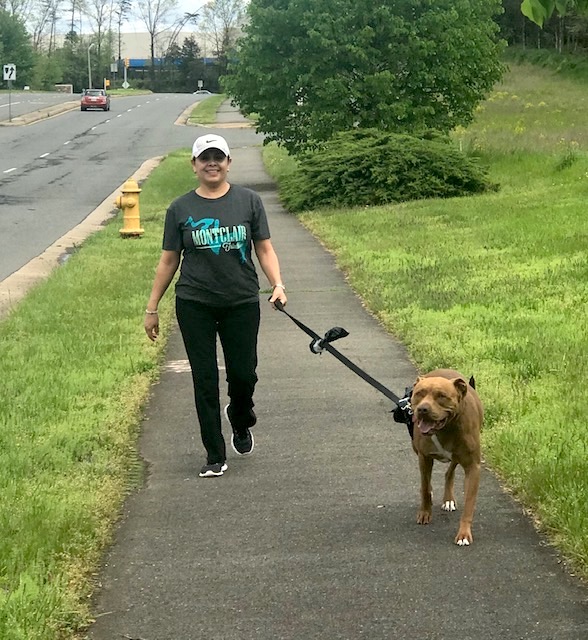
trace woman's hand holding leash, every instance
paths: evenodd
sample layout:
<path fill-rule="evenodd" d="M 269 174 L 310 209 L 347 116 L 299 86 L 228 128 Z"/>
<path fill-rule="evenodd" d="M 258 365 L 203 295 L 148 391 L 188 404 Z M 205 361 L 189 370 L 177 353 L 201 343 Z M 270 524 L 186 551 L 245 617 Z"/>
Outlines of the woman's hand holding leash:
<path fill-rule="evenodd" d="M 277 303 L 283 307 L 287 304 L 287 299 L 285 286 L 279 282 L 273 286 L 273 290 L 272 294 L 269 299 L 269 302 L 272 304 L 274 309 L 278 308 Z"/>

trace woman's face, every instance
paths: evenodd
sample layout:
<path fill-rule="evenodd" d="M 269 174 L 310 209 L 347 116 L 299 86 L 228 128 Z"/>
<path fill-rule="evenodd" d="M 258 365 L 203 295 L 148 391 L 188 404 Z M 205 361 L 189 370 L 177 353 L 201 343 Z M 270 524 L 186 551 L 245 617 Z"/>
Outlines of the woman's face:
<path fill-rule="evenodd" d="M 217 187 L 225 182 L 231 159 L 218 149 L 208 149 L 192 160 L 193 169 L 201 184 L 211 188 Z"/>

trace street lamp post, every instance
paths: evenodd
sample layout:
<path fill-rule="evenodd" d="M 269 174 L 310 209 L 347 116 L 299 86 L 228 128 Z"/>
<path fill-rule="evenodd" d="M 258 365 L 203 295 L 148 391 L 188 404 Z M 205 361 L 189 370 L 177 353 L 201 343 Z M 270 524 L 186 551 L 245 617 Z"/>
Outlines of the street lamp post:
<path fill-rule="evenodd" d="M 95 46 L 94 42 L 89 45 L 87 50 L 88 66 L 88 74 L 89 84 L 88 88 L 92 88 L 92 76 L 91 69 L 90 50 Z"/>

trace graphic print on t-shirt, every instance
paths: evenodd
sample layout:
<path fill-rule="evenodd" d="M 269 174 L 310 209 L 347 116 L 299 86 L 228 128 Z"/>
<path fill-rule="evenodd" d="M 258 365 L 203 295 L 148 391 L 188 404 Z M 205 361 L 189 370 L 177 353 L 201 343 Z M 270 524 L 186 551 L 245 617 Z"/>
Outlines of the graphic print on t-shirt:
<path fill-rule="evenodd" d="M 196 249 L 209 249 L 218 256 L 222 250 L 227 252 L 233 249 L 239 250 L 241 262 L 246 262 L 247 236 L 247 231 L 245 225 L 221 226 L 219 219 L 209 218 L 204 218 L 194 221 L 191 215 L 186 222 L 185 226 L 193 228 L 191 233 L 193 244 Z"/>

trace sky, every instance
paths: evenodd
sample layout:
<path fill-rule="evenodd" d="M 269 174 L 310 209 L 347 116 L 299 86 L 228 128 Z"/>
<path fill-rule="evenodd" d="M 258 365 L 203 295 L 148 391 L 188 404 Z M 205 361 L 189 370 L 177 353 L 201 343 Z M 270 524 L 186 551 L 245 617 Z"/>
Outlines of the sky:
<path fill-rule="evenodd" d="M 197 13 L 199 9 L 207 3 L 207 0 L 197 1 L 199 0 L 178 0 L 177 7 L 175 13 L 178 19 L 182 18 L 185 13 Z M 139 18 L 133 17 L 123 25 L 123 31 L 130 31 L 139 33 L 148 31 L 143 21 Z M 192 24 L 187 24 L 184 30 L 189 31 L 193 31 L 198 28 Z M 132 2 L 132 6 L 136 13 L 137 2 Z"/>

